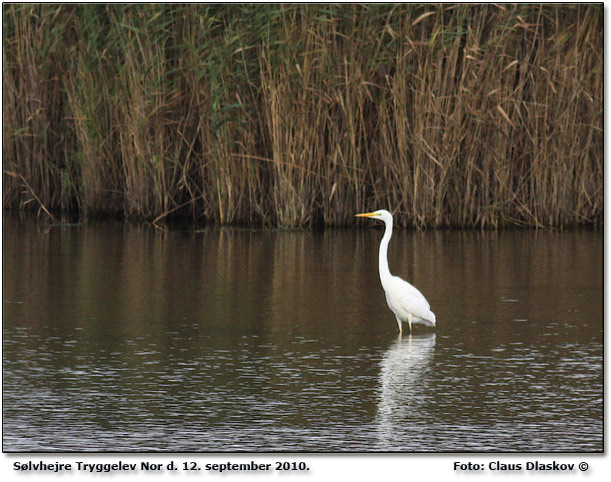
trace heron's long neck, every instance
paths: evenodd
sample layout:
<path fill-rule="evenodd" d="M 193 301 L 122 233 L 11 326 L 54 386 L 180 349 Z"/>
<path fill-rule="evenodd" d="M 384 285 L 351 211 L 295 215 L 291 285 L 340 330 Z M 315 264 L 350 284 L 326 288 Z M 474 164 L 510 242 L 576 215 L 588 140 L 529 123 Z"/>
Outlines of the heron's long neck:
<path fill-rule="evenodd" d="M 387 254 L 388 252 L 388 247 L 392 234 L 392 230 L 393 226 L 391 221 L 390 223 L 386 223 L 385 232 L 380 244 L 379 253 L 379 270 L 380 278 L 382 282 L 386 279 L 388 279 L 391 275 L 388 264 Z"/>

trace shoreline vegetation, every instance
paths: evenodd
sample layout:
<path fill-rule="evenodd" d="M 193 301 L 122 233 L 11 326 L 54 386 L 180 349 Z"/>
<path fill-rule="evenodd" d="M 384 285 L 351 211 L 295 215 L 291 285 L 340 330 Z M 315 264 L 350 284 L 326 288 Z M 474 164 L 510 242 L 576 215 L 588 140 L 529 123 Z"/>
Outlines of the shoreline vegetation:
<path fill-rule="evenodd" d="M 546 227 L 602 225 L 603 212 L 603 4 L 434 5 L 402 4 L 213 4 L 191 5 L 137 4 L 3 4 L 3 208 L 11 210 L 34 210 L 55 220 L 68 215 L 84 218 L 114 216 L 162 223 L 175 220 L 246 226 L 303 227 L 355 225 L 354 213 L 386 208 L 393 211 L 398 225 L 419 229 L 444 227 L 490 229 L 515 226 Z"/>

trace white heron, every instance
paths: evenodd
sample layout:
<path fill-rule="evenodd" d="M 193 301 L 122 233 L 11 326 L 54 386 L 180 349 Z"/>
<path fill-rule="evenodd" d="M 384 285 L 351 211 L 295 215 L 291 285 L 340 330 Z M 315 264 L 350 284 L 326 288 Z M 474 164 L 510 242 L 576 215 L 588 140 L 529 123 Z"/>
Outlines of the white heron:
<path fill-rule="evenodd" d="M 382 220 L 385 224 L 385 232 L 380 244 L 379 253 L 379 273 L 382 286 L 384 290 L 388 306 L 395 316 L 398 324 L 400 334 L 402 334 L 402 322 L 407 320 L 411 334 L 413 324 L 419 323 L 428 326 L 436 326 L 436 316 L 430 309 L 430 304 L 417 288 L 397 276 L 391 275 L 388 265 L 387 255 L 389 242 L 392 236 L 393 222 L 392 214 L 386 210 L 379 210 L 374 212 L 357 214 L 356 217 L 367 217 Z"/>

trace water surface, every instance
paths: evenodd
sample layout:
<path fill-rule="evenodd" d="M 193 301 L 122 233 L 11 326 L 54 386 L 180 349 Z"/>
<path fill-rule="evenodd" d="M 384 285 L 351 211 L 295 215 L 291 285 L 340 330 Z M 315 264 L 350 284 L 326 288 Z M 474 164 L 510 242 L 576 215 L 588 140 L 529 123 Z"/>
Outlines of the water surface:
<path fill-rule="evenodd" d="M 398 338 L 395 316 L 387 309 L 377 273 L 377 251 L 381 230 L 330 230 L 320 233 L 225 229 L 209 229 L 202 232 L 160 232 L 141 226 L 110 222 L 56 228 L 4 219 L 3 227 L 3 447 L 5 451 L 548 451 L 601 451 L 603 447 L 602 290 L 602 234 L 590 231 L 552 232 L 394 232 L 389 254 L 391 271 L 415 284 L 428 297 L 439 324 L 434 331 L 417 325 L 413 335 Z"/>

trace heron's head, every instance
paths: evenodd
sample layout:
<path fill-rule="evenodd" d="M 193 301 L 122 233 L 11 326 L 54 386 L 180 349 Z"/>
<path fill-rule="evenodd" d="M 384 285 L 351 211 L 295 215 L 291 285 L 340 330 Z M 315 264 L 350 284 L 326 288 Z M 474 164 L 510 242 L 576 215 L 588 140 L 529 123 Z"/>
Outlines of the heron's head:
<path fill-rule="evenodd" d="M 359 217 L 367 217 L 375 219 L 378 219 L 387 223 L 389 222 L 392 223 L 392 215 L 389 211 L 385 210 L 379 210 L 377 211 L 365 213 L 361 213 L 354 216 Z"/>

